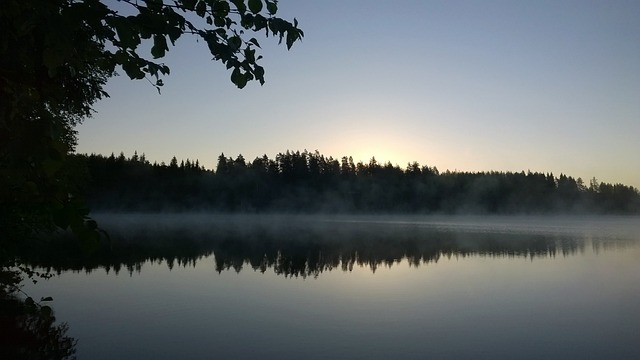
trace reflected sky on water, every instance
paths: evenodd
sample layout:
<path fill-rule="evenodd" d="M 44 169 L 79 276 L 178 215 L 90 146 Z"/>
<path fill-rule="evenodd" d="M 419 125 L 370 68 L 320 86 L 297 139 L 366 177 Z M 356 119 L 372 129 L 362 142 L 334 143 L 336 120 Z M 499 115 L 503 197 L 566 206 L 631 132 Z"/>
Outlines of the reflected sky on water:
<path fill-rule="evenodd" d="M 640 335 L 640 235 L 638 218 L 450 217 L 433 218 L 387 218 L 228 217 L 213 220 L 207 215 L 185 218 L 151 215 L 141 218 L 104 216 L 103 223 L 114 236 L 111 252 L 91 255 L 70 267 L 40 255 L 34 263 L 56 269 L 60 275 L 25 288 L 33 296 L 52 296 L 57 318 L 70 324 L 69 334 L 77 338 L 79 359 L 146 358 L 150 359 L 269 358 L 507 358 L 640 358 L 640 349 L 635 345 Z M 117 268 L 113 265 L 124 258 L 126 264 Z"/>

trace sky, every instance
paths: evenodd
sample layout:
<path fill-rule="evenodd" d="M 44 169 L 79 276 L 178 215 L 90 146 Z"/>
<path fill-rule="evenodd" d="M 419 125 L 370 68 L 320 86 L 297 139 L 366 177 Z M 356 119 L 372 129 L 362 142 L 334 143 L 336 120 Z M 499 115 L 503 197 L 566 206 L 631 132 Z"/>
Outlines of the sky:
<path fill-rule="evenodd" d="M 207 168 L 214 168 L 219 154 L 234 158 L 241 153 L 248 161 L 265 154 L 272 158 L 287 150 L 307 150 L 338 158 L 352 155 L 355 161 L 368 162 L 373 155 L 379 163 L 389 161 L 404 168 L 409 161 L 436 167 L 441 171 L 533 171 L 581 177 L 587 185 L 591 179 L 640 187 L 640 2 L 635 0 L 471 1 L 452 0 L 432 1 L 279 0 L 279 16 L 288 19 L 297 18 L 306 36 L 289 51 L 275 39 L 259 35 L 266 75 L 264 87 L 255 82 L 240 91 L 229 81 L 230 74 L 221 63 L 212 61 L 205 44 L 188 35 L 181 38 L 162 61 L 172 69 L 160 94 L 146 81 L 131 81 L 124 73 L 110 80 L 106 88 L 111 97 L 95 104 L 96 114 L 78 127 L 78 153 L 144 153 L 148 160 L 168 163 L 171 157 L 197 159 Z"/>

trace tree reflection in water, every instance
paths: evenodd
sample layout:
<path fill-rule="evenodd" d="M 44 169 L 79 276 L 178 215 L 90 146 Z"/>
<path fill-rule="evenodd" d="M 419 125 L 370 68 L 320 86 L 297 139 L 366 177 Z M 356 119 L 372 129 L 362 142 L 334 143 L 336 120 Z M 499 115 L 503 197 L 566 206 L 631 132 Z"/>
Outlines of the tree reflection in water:
<path fill-rule="evenodd" d="M 262 272 L 272 269 L 277 274 L 289 277 L 316 277 L 326 271 L 336 270 L 349 271 L 355 266 L 368 267 L 373 271 L 382 266 L 389 267 L 405 259 L 412 266 L 438 262 L 440 258 L 477 256 L 538 258 L 575 255 L 583 252 L 588 245 L 600 250 L 613 246 L 625 246 L 623 241 L 612 242 L 607 238 L 587 237 L 574 233 L 504 230 L 473 228 L 452 230 L 448 228 L 399 223 L 319 221 L 311 218 L 288 218 L 275 220 L 269 217 L 208 217 L 202 221 L 174 221 L 167 217 L 147 217 L 142 220 L 133 216 L 104 222 L 113 240 L 89 254 L 71 239 L 63 236 L 48 240 L 45 245 L 23 256 L 25 263 L 57 272 L 69 270 L 89 272 L 99 267 L 118 273 L 124 269 L 130 273 L 139 272 L 144 262 L 166 262 L 169 267 L 194 265 L 200 260 L 213 254 L 218 272 L 232 270 L 239 272 L 246 267 Z"/>

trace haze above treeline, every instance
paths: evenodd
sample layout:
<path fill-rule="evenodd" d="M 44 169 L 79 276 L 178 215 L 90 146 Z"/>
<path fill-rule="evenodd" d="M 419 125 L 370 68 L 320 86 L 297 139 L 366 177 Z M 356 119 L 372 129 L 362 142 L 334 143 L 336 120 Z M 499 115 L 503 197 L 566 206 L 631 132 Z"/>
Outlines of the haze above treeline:
<path fill-rule="evenodd" d="M 171 158 L 170 164 L 151 162 L 137 152 L 128 158 L 124 155 L 75 155 L 75 161 L 84 162 L 88 165 L 88 173 L 84 174 L 88 179 L 87 197 L 90 207 L 95 210 L 134 211 L 190 211 L 340 213 L 421 213 L 530 214 L 559 213 L 640 214 L 640 191 L 631 186 L 601 182 L 592 177 L 587 185 L 584 180 L 568 175 L 526 171 L 516 172 L 487 171 L 483 172 L 440 171 L 434 167 L 413 162 L 402 168 L 389 162 L 380 165 L 373 157 L 368 163 L 354 161 L 348 156 L 337 159 L 306 150 L 278 153 L 274 160 L 265 155 L 248 162 L 241 154 L 234 158 L 220 154 L 215 170 L 208 170 L 196 160 Z"/>

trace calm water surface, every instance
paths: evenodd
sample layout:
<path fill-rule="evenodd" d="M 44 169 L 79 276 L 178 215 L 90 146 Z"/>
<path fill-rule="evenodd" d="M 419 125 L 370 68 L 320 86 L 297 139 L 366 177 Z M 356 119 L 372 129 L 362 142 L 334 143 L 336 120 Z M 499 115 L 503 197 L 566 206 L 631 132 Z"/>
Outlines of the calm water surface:
<path fill-rule="evenodd" d="M 113 237 L 112 247 L 77 259 L 62 259 L 54 253 L 35 261 L 36 265 L 50 267 L 60 274 L 49 280 L 24 286 L 31 297 L 52 296 L 56 318 L 69 324 L 69 334 L 77 339 L 78 359 L 240 359 L 271 358 L 345 359 L 542 358 L 640 359 L 640 218 L 632 217 L 309 217 L 181 215 L 103 215 L 97 217 Z"/>

